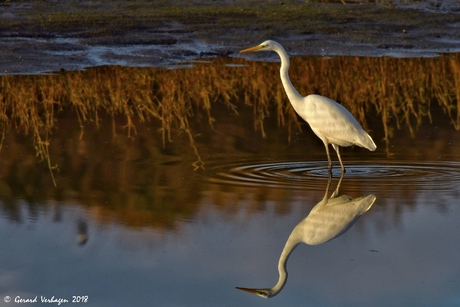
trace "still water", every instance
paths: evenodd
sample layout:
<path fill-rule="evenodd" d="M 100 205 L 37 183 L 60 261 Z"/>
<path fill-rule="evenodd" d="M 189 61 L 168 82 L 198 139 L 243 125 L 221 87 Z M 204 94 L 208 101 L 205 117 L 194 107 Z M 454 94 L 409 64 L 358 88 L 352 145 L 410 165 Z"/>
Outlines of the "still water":
<path fill-rule="evenodd" d="M 15 127 L 6 131 L 1 150 L 0 215 L 0 306 L 13 306 L 15 300 L 52 299 L 73 301 L 90 306 L 324 306 L 457 306 L 460 302 L 460 202 L 460 136 L 456 128 L 454 106 L 447 111 L 435 98 L 431 98 L 429 110 L 411 113 L 412 121 L 396 120 L 398 115 L 387 110 L 400 108 L 389 105 L 385 108 L 358 109 L 352 112 L 363 119 L 378 148 L 374 153 L 361 148 L 344 148 L 342 155 L 347 171 L 340 179 L 340 169 L 335 155 L 333 177 L 328 179 L 326 155 L 322 144 L 305 124 L 289 121 L 289 106 L 283 95 L 278 99 L 286 106 L 283 120 L 264 107 L 230 104 L 248 98 L 238 89 L 231 100 L 222 102 L 226 96 L 222 92 L 213 99 L 211 112 L 188 111 L 185 127 L 165 129 L 164 122 L 139 116 L 98 111 L 97 116 L 76 108 L 54 107 L 52 116 L 43 109 L 36 113 L 54 124 L 52 129 L 34 134 L 35 129 Z M 96 84 L 107 69 L 117 84 L 124 84 L 123 78 L 135 81 L 140 76 L 155 75 L 156 81 L 169 74 L 187 74 L 195 68 L 157 71 L 100 67 L 79 75 L 81 84 Z M 217 64 L 239 80 L 254 77 L 244 67 L 276 72 L 277 64 L 269 63 L 207 63 L 197 67 L 198 75 Z M 278 263 L 281 257 L 288 272 L 283 287 L 275 297 L 264 299 L 234 288 L 272 288 L 279 280 Z M 41 99 L 51 92 L 57 97 L 58 85 L 48 85 L 49 77 L 68 88 L 76 78 L 68 75 L 64 77 L 39 76 Z M 18 80 L 2 79 L 3 89 L 13 91 L 15 84 L 28 84 L 27 75 Z M 126 94 L 134 105 L 137 92 L 160 89 L 159 82 Z M 118 87 L 98 87 L 99 92 L 106 92 L 113 102 Z M 430 59 L 422 67 L 438 66 L 438 59 Z M 258 92 L 272 102 L 279 96 Z M 399 86 L 397 92 L 400 96 L 408 95 Z M 264 123 L 260 124 L 259 110 L 264 114 Z M 408 62 L 413 71 L 420 64 Z M 31 111 L 25 117 L 33 122 Z M 190 84 L 199 84 L 201 79 L 196 79 Z M 380 100 L 392 100 L 387 95 Z"/>

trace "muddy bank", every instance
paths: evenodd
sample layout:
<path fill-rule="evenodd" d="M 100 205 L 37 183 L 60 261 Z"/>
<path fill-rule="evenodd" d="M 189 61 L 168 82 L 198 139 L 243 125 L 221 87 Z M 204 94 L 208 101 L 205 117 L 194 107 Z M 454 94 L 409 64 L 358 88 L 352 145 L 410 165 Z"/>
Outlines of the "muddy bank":
<path fill-rule="evenodd" d="M 78 70 L 91 66 L 112 64 L 134 66 L 163 66 L 180 65 L 201 58 L 239 56 L 238 50 L 269 38 L 279 40 L 292 55 L 345 55 L 419 57 L 433 56 L 439 53 L 460 52 L 460 5 L 452 1 L 445 1 L 441 4 L 428 1 L 400 1 L 398 5 L 385 1 L 366 3 L 351 2 L 344 4 L 332 1 L 326 3 L 291 1 L 172 1 L 147 2 L 134 0 L 105 2 L 83 1 L 54 1 L 4 2 L 0 7 L 0 74 L 30 74 L 61 70 Z M 273 58 L 270 54 L 251 55 L 251 59 L 263 57 Z"/>

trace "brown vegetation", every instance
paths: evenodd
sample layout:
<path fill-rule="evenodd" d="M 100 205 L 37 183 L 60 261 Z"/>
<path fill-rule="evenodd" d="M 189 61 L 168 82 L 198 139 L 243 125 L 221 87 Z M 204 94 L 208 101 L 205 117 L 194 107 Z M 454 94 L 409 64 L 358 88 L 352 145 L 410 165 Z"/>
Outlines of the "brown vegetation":
<path fill-rule="evenodd" d="M 128 136 L 135 132 L 134 121 L 146 122 L 154 120 L 160 122 L 163 142 L 171 141 L 171 130 L 184 131 L 188 137 L 197 157 L 196 168 L 203 164 L 195 145 L 189 122 L 191 118 L 207 123 L 211 128 L 214 120 L 211 109 L 218 104 L 223 104 L 235 112 L 244 105 L 253 107 L 254 113 L 254 127 L 265 136 L 263 120 L 267 117 L 276 117 L 279 127 L 286 126 L 290 132 L 292 126 L 299 128 L 299 120 L 288 103 L 278 77 L 278 63 L 249 63 L 234 60 L 244 66 L 228 66 L 226 61 L 217 60 L 212 63 L 194 63 L 194 68 L 169 70 L 161 68 L 96 67 L 83 71 L 61 73 L 49 75 L 19 76 L 1 76 L 0 81 L 0 125 L 2 137 L 12 128 L 32 137 L 38 155 L 49 162 L 48 139 L 54 128 L 60 111 L 73 111 L 83 127 L 88 121 L 97 124 L 101 121 L 100 114 L 108 114 L 113 119 L 121 115 L 125 122 L 124 127 Z M 460 114 L 458 110 L 460 99 L 460 68 L 459 55 L 448 55 L 435 58 L 420 58 L 408 59 L 347 57 L 325 58 L 319 57 L 293 58 L 291 73 L 293 82 L 303 94 L 318 93 L 336 100 L 345 105 L 366 128 L 378 129 L 383 126 L 385 142 L 388 146 L 394 130 L 406 127 L 413 133 L 420 125 L 425 117 L 430 120 L 431 103 L 438 103 L 449 117 L 456 129 L 460 129 Z"/>
<path fill-rule="evenodd" d="M 210 63 L 196 63 L 193 68 L 169 70 L 161 68 L 96 67 L 83 71 L 67 72 L 45 75 L 0 77 L 0 129 L 3 144 L 9 144 L 2 151 L 2 178 L 10 186 L 1 186 L 4 196 L 12 200 L 17 192 L 21 197 L 40 200 L 47 195 L 64 198 L 71 191 L 78 191 L 79 199 L 92 208 L 96 215 L 105 210 L 112 212 L 115 218 L 134 226 L 151 225 L 170 228 L 174 219 L 186 219 L 194 213 L 200 180 L 194 178 L 193 168 L 202 167 L 206 159 L 201 157 L 209 150 L 197 142 L 199 133 L 203 134 L 226 121 L 233 123 L 232 128 L 244 127 L 242 135 L 251 129 L 267 139 L 274 130 L 282 131 L 289 136 L 298 131 L 303 125 L 288 102 L 278 76 L 279 64 L 218 59 Z M 385 140 L 388 149 L 394 132 L 398 129 L 415 132 L 423 122 L 432 120 L 432 108 L 439 104 L 457 131 L 460 127 L 459 107 L 460 99 L 460 55 L 447 55 L 434 58 L 408 59 L 347 57 L 327 58 L 318 57 L 292 58 L 291 76 L 294 84 L 302 94 L 317 93 L 330 97 L 344 104 L 370 132 L 378 144 Z M 40 164 L 23 147 L 17 147 L 15 138 L 31 138 L 37 156 L 48 163 Z M 54 189 L 42 171 L 48 169 L 57 176 L 58 188 Z M 179 204 L 190 204 L 179 210 L 175 207 Z M 118 172 L 113 172 L 115 164 Z"/>

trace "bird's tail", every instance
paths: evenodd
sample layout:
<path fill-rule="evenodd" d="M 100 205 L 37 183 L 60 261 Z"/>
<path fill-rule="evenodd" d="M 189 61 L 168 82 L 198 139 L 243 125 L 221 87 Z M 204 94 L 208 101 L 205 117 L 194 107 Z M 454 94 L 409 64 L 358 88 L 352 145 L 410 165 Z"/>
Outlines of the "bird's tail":
<path fill-rule="evenodd" d="M 366 132 L 365 138 L 364 136 L 363 144 L 362 144 L 364 148 L 366 148 L 371 151 L 375 151 L 377 147 L 370 135 L 369 136 Z"/>

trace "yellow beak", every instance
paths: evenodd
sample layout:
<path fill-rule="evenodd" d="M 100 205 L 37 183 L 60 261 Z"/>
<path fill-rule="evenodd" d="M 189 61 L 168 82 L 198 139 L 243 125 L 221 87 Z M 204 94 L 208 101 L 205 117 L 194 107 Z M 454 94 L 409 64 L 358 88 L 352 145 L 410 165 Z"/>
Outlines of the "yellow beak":
<path fill-rule="evenodd" d="M 258 45 L 253 47 L 252 47 L 239 51 L 239 53 L 255 52 L 256 51 L 260 50 L 262 47 Z"/>
<path fill-rule="evenodd" d="M 257 294 L 258 293 L 257 289 L 247 288 L 240 287 L 236 287 L 236 289 L 240 290 L 254 294 Z"/>

